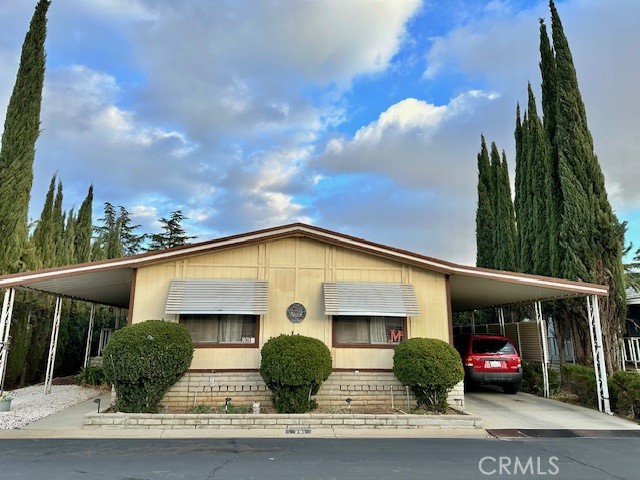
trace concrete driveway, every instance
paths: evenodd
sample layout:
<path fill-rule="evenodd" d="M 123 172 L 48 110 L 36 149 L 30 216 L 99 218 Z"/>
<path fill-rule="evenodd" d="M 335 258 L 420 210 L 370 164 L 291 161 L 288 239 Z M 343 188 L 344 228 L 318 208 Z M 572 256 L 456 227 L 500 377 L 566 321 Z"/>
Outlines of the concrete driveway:
<path fill-rule="evenodd" d="M 487 388 L 480 391 L 469 392 L 465 394 L 465 413 L 481 416 L 482 420 L 482 426 L 486 429 L 574 429 L 609 430 L 640 430 L 640 426 L 636 423 L 590 409 L 536 396 L 521 392 L 515 395 L 504 394 L 499 388 L 495 390 Z"/>

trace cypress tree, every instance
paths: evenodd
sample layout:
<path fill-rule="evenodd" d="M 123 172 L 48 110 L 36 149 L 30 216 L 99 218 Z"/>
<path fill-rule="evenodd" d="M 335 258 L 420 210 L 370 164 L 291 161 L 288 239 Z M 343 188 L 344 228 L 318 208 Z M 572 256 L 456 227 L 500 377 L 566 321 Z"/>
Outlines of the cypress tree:
<path fill-rule="evenodd" d="M 495 143 L 491 143 L 491 172 L 493 177 L 492 186 L 492 194 L 494 218 L 492 241 L 493 260 L 490 267 L 502 270 L 515 270 L 516 266 L 515 256 L 516 246 L 515 218 L 510 188 L 506 155 L 501 156 Z"/>
<path fill-rule="evenodd" d="M 59 258 L 59 265 L 69 265 L 75 263 L 75 241 L 76 237 L 75 232 L 76 219 L 74 215 L 73 207 L 67 214 L 63 237 L 62 246 Z"/>
<path fill-rule="evenodd" d="M 91 241 L 93 228 L 92 219 L 93 185 L 91 185 L 86 196 L 79 209 L 74 231 L 75 236 L 74 247 L 76 263 L 83 263 L 91 261 Z"/>
<path fill-rule="evenodd" d="M 531 236 L 531 263 L 529 273 L 544 275 L 551 275 L 551 259 L 552 247 L 550 243 L 551 219 L 553 208 L 553 193 L 551 189 L 551 173 L 548 167 L 547 145 L 542 122 L 537 113 L 536 101 L 530 84 L 528 84 L 528 113 L 526 162 L 529 168 L 527 181 L 530 195 L 529 212 L 532 228 L 528 229 Z"/>
<path fill-rule="evenodd" d="M 3 247 L 0 251 L 0 273 L 16 272 L 23 268 L 21 260 L 28 237 L 28 208 L 33 178 L 33 164 L 35 156 L 35 145 L 40 129 L 40 114 L 45 65 L 46 14 L 50 3 L 48 0 L 40 0 L 37 5 L 22 47 L 20 63 L 11 97 L 8 104 L 0 151 L 0 236 L 3 242 Z"/>
<path fill-rule="evenodd" d="M 49 188 L 45 198 L 45 202 L 39 219 L 33 233 L 33 243 L 35 250 L 35 258 L 38 263 L 32 267 L 38 268 L 54 266 L 51 262 L 55 255 L 54 230 L 54 208 L 56 180 L 56 175 L 54 174 L 50 182 Z"/>
<path fill-rule="evenodd" d="M 549 269 L 548 274 L 554 276 L 561 276 L 560 259 L 559 234 L 563 196 L 558 169 L 558 147 L 556 139 L 557 119 L 557 109 L 558 85 L 556 60 L 554 51 L 550 43 L 545 24 L 541 18 L 540 23 L 540 53 L 541 57 L 540 66 L 542 81 L 542 107 L 544 120 L 543 124 L 546 138 L 547 164 L 547 169 L 549 173 L 545 190 L 551 192 L 548 216 L 549 254 Z"/>
<path fill-rule="evenodd" d="M 515 212 L 511 194 L 511 188 L 510 184 L 506 154 L 503 149 L 502 154 L 502 159 L 500 167 L 500 184 L 501 200 L 500 209 L 501 213 L 500 217 L 503 224 L 504 236 L 501 243 L 504 251 L 501 256 L 499 268 L 510 271 L 516 271 L 517 267 L 517 259 L 516 255 L 517 249 L 517 233 L 515 217 Z"/>
<path fill-rule="evenodd" d="M 557 194 L 553 202 L 558 222 L 558 254 L 556 259 L 559 276 L 573 280 L 608 284 L 610 288 L 610 296 L 602 300 L 601 315 L 608 368 L 615 368 L 614 356 L 626 309 L 623 283 L 622 252 L 624 228 L 618 221 L 608 201 L 604 183 L 604 178 L 594 151 L 593 142 L 587 123 L 586 110 L 581 96 L 571 53 L 555 4 L 550 0 L 552 26 L 553 50 L 549 46 L 544 24 L 541 24 L 541 68 L 543 80 L 543 107 L 549 154 L 547 167 L 551 169 L 552 187 Z M 565 303 L 556 311 L 557 325 L 573 334 L 579 360 L 585 361 L 590 355 L 588 335 L 583 304 L 575 301 Z M 555 245 L 552 225 L 550 245 Z M 555 60 L 550 59 L 555 50 Z"/>
<path fill-rule="evenodd" d="M 493 240 L 495 220 L 492 195 L 493 190 L 492 185 L 492 177 L 489 154 L 487 148 L 484 136 L 482 134 L 481 139 L 481 149 L 477 157 L 478 169 L 478 201 L 476 215 L 476 240 L 477 248 L 476 265 L 480 267 L 492 268 L 494 259 Z"/>
<path fill-rule="evenodd" d="M 62 250 L 63 250 L 65 223 L 65 215 L 63 209 L 63 188 L 62 183 L 58 181 L 57 191 L 54 203 L 52 229 L 52 237 L 51 241 L 53 245 L 53 257 L 50 261 L 50 266 L 57 266 L 61 265 L 63 254 Z"/>

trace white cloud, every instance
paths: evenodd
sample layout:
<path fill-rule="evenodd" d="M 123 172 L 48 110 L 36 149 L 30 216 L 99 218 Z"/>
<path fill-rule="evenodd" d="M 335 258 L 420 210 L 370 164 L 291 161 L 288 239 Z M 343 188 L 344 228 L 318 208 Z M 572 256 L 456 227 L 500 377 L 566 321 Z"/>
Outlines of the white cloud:
<path fill-rule="evenodd" d="M 330 140 L 324 153 L 318 160 L 319 166 L 338 173 L 356 173 L 377 172 L 395 180 L 404 186 L 441 189 L 456 186 L 457 190 L 464 188 L 453 173 L 458 167 L 462 171 L 473 170 L 474 164 L 472 150 L 477 148 L 480 131 L 471 138 L 468 146 L 460 145 L 459 139 L 465 123 L 484 118 L 486 112 L 498 98 L 496 93 L 475 91 L 461 94 L 450 101 L 448 105 L 435 105 L 413 98 L 405 99 L 391 106 L 375 121 L 359 129 L 352 138 L 337 137 Z M 461 149 L 468 153 L 460 156 Z"/>

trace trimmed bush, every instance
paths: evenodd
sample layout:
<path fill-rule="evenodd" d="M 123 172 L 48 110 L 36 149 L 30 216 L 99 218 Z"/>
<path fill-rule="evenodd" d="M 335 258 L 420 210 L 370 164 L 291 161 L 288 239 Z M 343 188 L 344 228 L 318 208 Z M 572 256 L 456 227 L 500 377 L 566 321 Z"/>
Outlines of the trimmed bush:
<path fill-rule="evenodd" d="M 80 384 L 97 386 L 98 385 L 102 385 L 107 383 L 103 368 L 97 366 L 93 366 L 89 365 L 89 366 L 82 368 L 80 372 L 74 377 Z"/>
<path fill-rule="evenodd" d="M 453 346 L 441 340 L 429 338 L 412 338 L 401 343 L 395 347 L 393 372 L 397 379 L 410 388 L 417 401 L 418 405 L 432 411 L 447 412 L 447 393 L 464 378 L 464 372 L 460 356 Z"/>
<path fill-rule="evenodd" d="M 596 408 L 598 404 L 594 369 L 588 366 L 575 364 L 563 364 L 561 368 L 562 385 L 565 390 L 574 395 L 575 395 L 579 404 L 591 408 Z"/>
<path fill-rule="evenodd" d="M 539 396 L 543 396 L 544 390 L 542 368 L 542 362 L 523 362 L 523 379 L 521 385 L 521 390 L 525 392 L 531 393 Z M 548 369 L 550 395 L 554 395 L 559 393 L 561 384 L 559 371 L 554 369 Z"/>
<path fill-rule="evenodd" d="M 611 406 L 614 411 L 621 416 L 636 420 L 640 420 L 640 376 L 637 372 L 625 371 L 618 371 L 611 376 L 608 383 L 611 397 Z"/>
<path fill-rule="evenodd" d="M 117 396 L 116 409 L 122 412 L 156 413 L 158 409 L 158 404 L 164 394 L 186 371 L 192 362 L 193 346 L 189 331 L 183 325 L 159 320 L 150 320 L 144 322 L 124 327 L 113 334 L 103 353 L 103 369 L 108 381 L 114 384 Z"/>
<path fill-rule="evenodd" d="M 278 413 L 302 413 L 307 412 L 317 407 L 316 401 L 309 398 L 317 393 L 321 385 L 328 377 L 332 370 L 332 360 L 330 351 L 324 343 L 317 339 L 299 335 L 281 335 L 267 341 L 262 349 L 260 373 L 266 384 L 272 392 L 272 400 L 274 407 Z"/>

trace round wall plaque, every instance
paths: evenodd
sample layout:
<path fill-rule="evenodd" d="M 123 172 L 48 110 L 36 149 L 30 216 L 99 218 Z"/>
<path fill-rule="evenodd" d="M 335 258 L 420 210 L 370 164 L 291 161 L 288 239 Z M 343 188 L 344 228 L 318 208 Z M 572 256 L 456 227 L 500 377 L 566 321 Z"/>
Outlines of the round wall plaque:
<path fill-rule="evenodd" d="M 306 316 L 306 308 L 300 303 L 292 303 L 287 309 L 286 313 L 289 320 L 293 323 L 300 323 Z"/>

